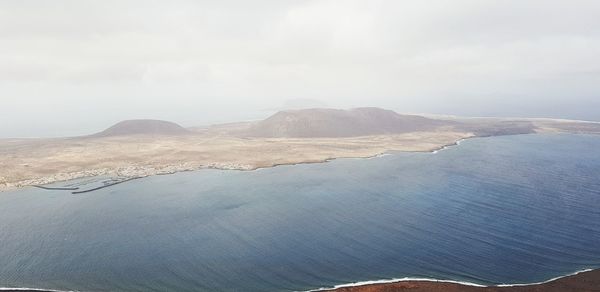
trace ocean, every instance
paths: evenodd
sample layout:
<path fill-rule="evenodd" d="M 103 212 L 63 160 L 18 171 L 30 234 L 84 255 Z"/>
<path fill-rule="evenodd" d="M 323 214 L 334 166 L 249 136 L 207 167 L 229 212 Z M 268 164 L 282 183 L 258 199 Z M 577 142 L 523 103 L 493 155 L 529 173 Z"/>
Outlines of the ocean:
<path fill-rule="evenodd" d="M 396 153 L 372 159 L 339 159 L 324 163 L 281 166 L 252 171 L 204 170 L 143 178 L 84 194 L 29 188 L 0 193 L 0 287 L 19 287 L 87 291 L 303 291 L 355 282 L 410 277 L 450 280 L 486 285 L 540 282 L 584 269 L 600 267 L 600 136 L 557 134 L 553 135 L 525 135 L 470 139 L 436 153 Z"/>

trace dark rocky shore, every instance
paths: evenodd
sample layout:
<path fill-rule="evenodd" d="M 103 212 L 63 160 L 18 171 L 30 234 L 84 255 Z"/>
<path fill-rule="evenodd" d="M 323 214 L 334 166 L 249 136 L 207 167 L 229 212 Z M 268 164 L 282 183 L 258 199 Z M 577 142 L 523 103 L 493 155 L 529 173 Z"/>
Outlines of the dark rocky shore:
<path fill-rule="evenodd" d="M 588 271 L 565 277 L 545 283 L 519 286 L 499 287 L 500 286 L 481 287 L 452 283 L 421 281 L 405 281 L 381 284 L 371 284 L 359 286 L 337 288 L 324 291 L 347 292 L 401 292 L 405 291 L 416 292 L 435 292 L 439 291 L 450 292 L 600 292 L 600 269 Z M 0 292 L 22 292 L 26 291 L 37 292 L 55 292 L 58 290 L 29 289 L 23 288 L 16 289 L 4 288 L 0 288 Z"/>
<path fill-rule="evenodd" d="M 420 281 L 406 281 L 382 284 L 372 284 L 360 286 L 338 288 L 327 291 L 346 292 L 399 292 L 403 291 L 420 292 L 434 292 L 438 291 L 451 292 L 596 292 L 600 291 L 600 269 L 590 271 L 582 272 L 575 275 L 569 276 L 545 283 L 520 286 L 500 287 L 496 286 L 484 287 L 469 286 L 460 284 L 451 283 Z"/>

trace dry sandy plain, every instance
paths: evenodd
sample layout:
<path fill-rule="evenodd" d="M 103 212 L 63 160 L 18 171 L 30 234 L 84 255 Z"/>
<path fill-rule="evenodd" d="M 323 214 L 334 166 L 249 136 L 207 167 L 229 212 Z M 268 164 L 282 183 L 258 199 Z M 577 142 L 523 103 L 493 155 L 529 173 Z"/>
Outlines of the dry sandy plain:
<path fill-rule="evenodd" d="M 139 135 L 101 138 L 21 139 L 10 139 L 0 140 L 0 191 L 30 185 L 43 184 L 82 177 L 99 175 L 122 176 L 142 176 L 206 168 L 250 170 L 258 168 L 286 164 L 321 162 L 336 158 L 347 157 L 369 157 L 378 155 L 388 151 L 431 151 L 454 143 L 458 140 L 472 136 L 470 133 L 454 132 L 417 132 L 397 135 L 344 138 L 293 139 L 289 138 L 257 138 L 247 139 L 228 136 L 215 136 L 201 133 L 179 136 L 161 136 Z"/>

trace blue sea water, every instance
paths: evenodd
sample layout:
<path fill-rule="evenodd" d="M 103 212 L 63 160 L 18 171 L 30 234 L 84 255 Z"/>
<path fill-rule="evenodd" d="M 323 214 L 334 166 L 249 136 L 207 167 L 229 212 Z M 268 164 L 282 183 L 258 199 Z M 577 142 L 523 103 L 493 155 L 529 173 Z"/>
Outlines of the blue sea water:
<path fill-rule="evenodd" d="M 400 153 L 373 159 L 340 159 L 328 163 L 285 166 L 249 171 L 206 170 L 145 178 L 84 194 L 28 188 L 0 194 L 0 286 L 92 291 L 278 291 L 305 290 L 358 281 L 407 277 L 421 277 L 489 284 L 538 282 L 586 268 L 600 268 L 600 136 L 576 135 L 522 135 L 472 139 L 438 153 Z"/>

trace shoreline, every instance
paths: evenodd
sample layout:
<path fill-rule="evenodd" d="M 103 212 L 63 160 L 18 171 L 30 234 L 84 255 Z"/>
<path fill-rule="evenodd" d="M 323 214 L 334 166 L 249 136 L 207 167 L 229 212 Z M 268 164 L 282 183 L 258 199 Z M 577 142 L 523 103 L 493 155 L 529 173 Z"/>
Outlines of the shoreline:
<path fill-rule="evenodd" d="M 471 282 L 450 280 L 445 280 L 430 278 L 407 277 L 391 279 L 371 280 L 336 285 L 332 287 L 325 287 L 303 291 L 304 292 L 316 292 L 323 291 L 338 292 L 342 291 L 347 292 L 356 292 L 367 291 L 371 292 L 382 291 L 388 292 L 409 290 L 412 291 L 420 288 L 424 288 L 425 284 L 439 286 L 425 289 L 442 289 L 438 291 L 444 291 L 444 287 L 450 285 L 454 288 L 465 289 L 469 288 L 474 291 L 512 291 L 518 288 L 518 291 L 547 291 L 545 290 L 536 290 L 536 289 L 548 284 L 556 284 L 561 281 L 571 280 L 575 280 L 587 274 L 598 274 L 593 278 L 597 279 L 598 284 L 600 284 L 600 268 L 593 269 L 587 268 L 564 275 L 551 278 L 547 280 L 539 282 L 489 285 L 484 285 Z M 559 290 L 564 292 L 573 291 L 591 291 L 589 290 Z M 595 286 L 597 290 L 592 291 L 600 291 L 600 286 Z M 530 288 L 535 290 L 525 290 L 519 288 Z M 394 286 L 399 284 L 408 284 L 395 287 Z M 567 286 L 562 289 L 569 289 Z M 573 289 L 579 289 L 574 286 Z"/>
<path fill-rule="evenodd" d="M 575 280 L 589 273 L 596 273 L 600 275 L 600 269 L 590 269 L 588 268 L 564 275 L 555 277 L 541 282 L 524 283 L 489 285 L 483 285 L 470 282 L 429 278 L 407 277 L 402 278 L 362 281 L 336 285 L 333 287 L 326 287 L 296 292 L 345 291 L 362 291 L 367 288 L 370 289 L 365 291 L 380 291 L 376 289 L 385 285 L 396 284 L 411 284 L 406 287 L 400 287 L 396 290 L 389 289 L 389 287 L 382 291 L 390 292 L 395 291 L 404 291 L 400 289 L 413 290 L 423 283 L 439 285 L 440 289 L 447 285 L 458 285 L 458 287 L 477 289 L 496 289 L 490 291 L 511 291 L 511 288 L 529 288 L 536 289 L 543 285 L 555 283 L 559 281 L 571 280 Z M 0 287 L 0 291 L 8 292 L 13 291 L 50 292 L 76 292 L 81 290 L 64 290 L 22 287 Z M 560 290 L 565 292 L 572 291 L 600 291 L 600 286 L 594 290 Z M 533 291 L 547 291 L 545 290 L 530 290 Z M 521 289 L 518 291 L 531 291 Z M 596 280 L 600 283 L 600 277 Z M 563 289 L 569 289 L 562 286 Z"/>
<path fill-rule="evenodd" d="M 341 158 L 372 158 L 391 152 L 428 152 L 435 153 L 458 144 L 468 138 L 528 134 L 557 133 L 590 134 L 600 134 L 600 122 L 595 123 L 552 119 L 502 118 L 476 119 L 462 118 L 452 118 L 450 123 L 430 129 L 394 133 L 336 137 L 330 137 L 260 136 L 245 135 L 244 131 L 248 125 L 233 128 L 228 125 L 218 125 L 197 131 L 190 131 L 189 135 L 147 134 L 134 132 L 130 134 L 101 137 L 88 136 L 38 139 L 0 139 L 0 192 L 12 190 L 32 185 L 44 185 L 76 179 L 97 176 L 142 177 L 205 169 L 238 170 L 254 170 L 284 165 L 311 163 L 322 163 Z"/>
<path fill-rule="evenodd" d="M 362 281 L 343 284 L 336 285 L 332 287 L 324 287 L 311 290 L 301 291 L 304 292 L 333 291 L 342 288 L 362 287 L 372 285 L 389 284 L 405 282 L 413 282 L 417 281 L 422 282 L 427 282 L 445 284 L 457 284 L 465 286 L 484 288 L 486 287 L 490 288 L 495 287 L 518 287 L 539 285 L 549 283 L 561 279 L 587 272 L 594 271 L 595 269 L 591 269 L 584 269 L 571 273 L 562 276 L 558 276 L 541 282 L 521 283 L 509 284 L 487 285 L 479 284 L 471 282 L 430 278 L 408 277 L 388 279 L 372 280 Z M 596 269 L 596 270 L 600 271 L 600 269 Z"/>
<path fill-rule="evenodd" d="M 477 138 L 478 137 L 475 136 L 471 137 L 463 138 L 459 139 L 452 144 L 445 145 L 435 150 L 429 152 L 433 154 L 437 154 L 439 152 L 447 149 L 454 146 L 459 146 L 461 142 L 465 141 L 467 139 Z"/>
<path fill-rule="evenodd" d="M 418 149 L 413 148 L 405 149 L 397 149 L 397 147 L 389 147 L 385 149 L 362 154 L 356 153 L 356 155 L 344 153 L 327 157 L 316 159 L 307 158 L 303 161 L 302 158 L 294 159 L 290 162 L 252 163 L 221 162 L 199 163 L 189 162 L 158 165 L 131 165 L 111 168 L 111 167 L 83 170 L 74 172 L 58 173 L 54 175 L 22 180 L 14 182 L 0 182 L 0 193 L 31 187 L 45 188 L 47 185 L 79 179 L 101 176 L 128 178 L 141 178 L 158 175 L 168 175 L 183 172 L 212 169 L 219 170 L 253 171 L 281 166 L 299 165 L 303 164 L 324 163 L 330 162 L 337 159 L 372 159 L 389 155 L 396 153 L 427 153 L 436 154 L 451 147 L 458 146 L 463 142 L 469 139 L 478 138 L 498 137 L 496 136 L 479 136 L 471 134 L 465 135 L 453 141 L 442 145 L 430 146 L 426 148 Z M 558 133 L 537 132 L 525 134 L 514 134 L 509 136 L 518 135 L 555 134 Z M 47 187 L 51 189 L 54 187 Z"/>
<path fill-rule="evenodd" d="M 65 182 L 72 180 L 100 176 L 114 176 L 125 177 L 130 180 L 134 178 L 141 178 L 158 175 L 167 175 L 184 172 L 211 169 L 222 170 L 253 171 L 281 166 L 289 166 L 305 164 L 324 163 L 339 159 L 372 159 L 392 155 L 390 152 L 423 153 L 430 153 L 435 154 L 450 147 L 457 146 L 466 139 L 477 138 L 477 136 L 467 136 L 450 143 L 441 146 L 420 150 L 398 150 L 390 149 L 371 155 L 365 155 L 347 156 L 343 155 L 330 157 L 322 159 L 283 163 L 273 163 L 265 166 L 230 163 L 211 163 L 204 165 L 194 165 L 183 163 L 178 165 L 150 166 L 133 166 L 117 168 L 107 168 L 87 170 L 71 173 L 59 173 L 53 176 L 24 180 L 0 185 L 0 193 L 10 191 L 21 189 L 28 187 L 36 187 L 44 189 L 52 189 L 52 187 L 43 187 L 50 184 Z"/>

